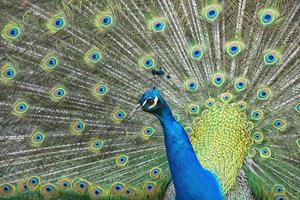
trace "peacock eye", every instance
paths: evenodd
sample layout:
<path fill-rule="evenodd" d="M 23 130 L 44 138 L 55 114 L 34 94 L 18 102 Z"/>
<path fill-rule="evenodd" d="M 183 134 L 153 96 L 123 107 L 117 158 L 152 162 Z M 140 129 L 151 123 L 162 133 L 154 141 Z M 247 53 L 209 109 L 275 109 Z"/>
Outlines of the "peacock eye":
<path fill-rule="evenodd" d="M 152 99 L 148 99 L 146 104 L 149 106 L 151 106 L 154 102 L 154 100 Z"/>

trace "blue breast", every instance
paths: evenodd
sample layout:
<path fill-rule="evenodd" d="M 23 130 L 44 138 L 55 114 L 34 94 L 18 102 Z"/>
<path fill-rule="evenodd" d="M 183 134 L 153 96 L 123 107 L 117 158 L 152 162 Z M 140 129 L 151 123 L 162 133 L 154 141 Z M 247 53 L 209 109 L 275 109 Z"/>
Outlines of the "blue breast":
<path fill-rule="evenodd" d="M 161 113 L 157 114 L 157 116 L 160 121 L 164 131 L 165 142 L 170 169 L 174 184 L 176 193 L 176 200 L 219 200 L 223 199 L 221 192 L 220 185 L 217 179 L 214 174 L 207 170 L 202 167 L 197 158 L 188 137 L 183 128 L 175 119 L 170 110 L 168 106 L 166 105 Z"/>

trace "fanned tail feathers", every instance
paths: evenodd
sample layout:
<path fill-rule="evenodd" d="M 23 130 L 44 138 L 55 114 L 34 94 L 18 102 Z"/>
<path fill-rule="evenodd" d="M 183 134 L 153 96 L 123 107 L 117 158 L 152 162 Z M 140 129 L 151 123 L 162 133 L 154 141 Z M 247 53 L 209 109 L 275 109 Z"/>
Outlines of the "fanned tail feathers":
<path fill-rule="evenodd" d="M 300 3 L 291 0 L 271 1 L 159 0 L 144 1 L 140 0 L 69 0 L 55 1 L 5 0 L 0 3 L 0 185 L 0 199 L 62 198 L 67 199 L 161 199 L 171 179 L 166 156 L 162 129 L 156 119 L 149 114 L 139 113 L 128 119 L 129 114 L 143 91 L 154 85 L 158 86 L 175 114 L 192 139 L 199 137 L 193 131 L 193 124 L 202 117 L 214 106 L 227 103 L 245 113 L 244 119 L 251 143 L 248 154 L 243 156 L 242 179 L 248 185 L 237 188 L 226 188 L 228 200 L 237 198 L 233 192 L 245 190 L 257 199 L 300 199 L 300 193 L 300 124 L 299 11 Z M 170 79 L 160 78 L 155 84 L 150 70 L 161 68 L 169 75 Z M 218 141 L 218 137 L 208 139 Z"/>

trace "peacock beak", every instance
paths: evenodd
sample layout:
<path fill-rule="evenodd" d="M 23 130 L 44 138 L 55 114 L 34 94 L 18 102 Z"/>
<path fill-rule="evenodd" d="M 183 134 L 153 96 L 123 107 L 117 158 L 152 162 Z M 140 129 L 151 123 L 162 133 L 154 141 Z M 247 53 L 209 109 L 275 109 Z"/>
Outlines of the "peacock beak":
<path fill-rule="evenodd" d="M 131 118 L 133 114 L 139 111 L 144 107 L 147 102 L 147 100 L 145 100 L 141 106 L 141 104 L 137 104 L 133 109 L 129 116 L 129 118 Z"/>

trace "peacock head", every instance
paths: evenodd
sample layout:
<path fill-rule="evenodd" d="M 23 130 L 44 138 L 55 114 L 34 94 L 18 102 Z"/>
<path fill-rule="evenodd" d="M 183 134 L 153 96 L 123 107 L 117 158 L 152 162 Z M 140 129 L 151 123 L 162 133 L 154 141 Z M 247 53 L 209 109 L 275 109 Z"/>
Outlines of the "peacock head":
<path fill-rule="evenodd" d="M 153 89 L 148 90 L 141 96 L 139 100 L 139 104 L 134 108 L 131 114 L 131 115 L 136 112 L 141 110 L 154 114 L 158 112 L 162 109 L 165 102 L 161 95 L 160 96 L 160 91 L 157 89 L 153 88 Z"/>

